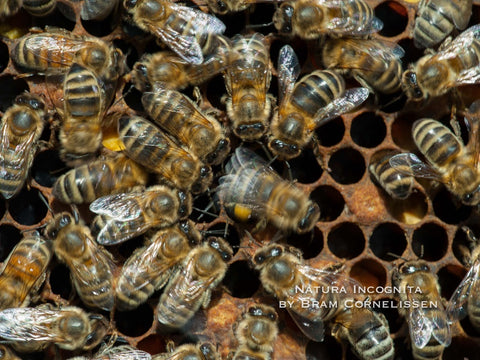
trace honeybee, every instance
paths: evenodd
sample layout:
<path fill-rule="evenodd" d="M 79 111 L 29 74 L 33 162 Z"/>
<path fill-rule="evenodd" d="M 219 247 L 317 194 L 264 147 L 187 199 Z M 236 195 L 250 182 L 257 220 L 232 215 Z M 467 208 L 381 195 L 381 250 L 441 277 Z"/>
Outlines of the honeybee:
<path fill-rule="evenodd" d="M 378 184 L 394 199 L 406 199 L 411 194 L 414 183 L 414 177 L 410 175 L 407 175 L 410 171 L 408 167 L 403 169 L 403 171 L 399 171 L 398 167 L 392 167 L 389 161 L 391 157 L 400 153 L 397 151 L 387 151 L 374 155 L 372 158 L 368 168 Z"/>
<path fill-rule="evenodd" d="M 52 193 L 59 201 L 70 204 L 75 204 L 90 203 L 102 196 L 123 192 L 136 186 L 142 187 L 146 185 L 148 178 L 147 172 L 140 166 L 132 160 L 121 154 L 114 157 L 97 161 L 77 167 L 60 176 L 55 182 L 52 189 Z"/>
<path fill-rule="evenodd" d="M 372 92 L 377 92 L 385 94 L 392 94 L 400 90 L 402 86 L 402 72 L 403 74 L 401 59 L 404 55 L 404 51 L 402 47 L 394 43 L 379 39 L 332 39 L 326 39 L 322 47 L 322 62 L 327 69 L 336 69 L 345 73 L 353 77 L 363 86 L 367 88 Z"/>
<path fill-rule="evenodd" d="M 480 318 L 479 314 L 480 302 L 478 295 L 480 291 L 480 242 L 469 228 L 463 227 L 463 229 L 466 233 L 471 245 L 471 252 L 464 258 L 466 265 L 470 268 L 469 270 L 451 297 L 447 307 L 447 312 L 450 320 L 453 322 L 461 319 L 468 315 L 470 322 L 477 331 L 480 331 Z"/>
<path fill-rule="evenodd" d="M 234 331 L 239 344 L 238 348 L 233 355 L 228 358 L 232 360 L 240 360 L 244 359 L 255 360 L 270 360 L 272 357 L 274 343 L 278 333 L 277 320 L 277 315 L 273 307 L 263 305 L 252 305 L 244 315 L 241 321 L 235 326 Z"/>
<path fill-rule="evenodd" d="M 217 194 L 220 201 L 229 215 L 235 219 L 242 221 L 254 219 L 261 219 L 257 226 L 264 226 L 266 221 L 270 222 L 280 230 L 291 231 L 302 233 L 312 230 L 319 218 L 320 212 L 318 205 L 311 201 L 305 193 L 290 182 L 284 180 L 260 157 L 246 148 L 238 147 L 226 166 L 227 174 L 219 179 L 220 184 L 217 188 Z"/>
<path fill-rule="evenodd" d="M 268 148 L 280 159 L 287 160 L 299 156 L 303 148 L 311 141 L 315 129 L 332 119 L 357 107 L 368 98 L 369 92 L 367 88 L 360 88 L 346 89 L 344 80 L 339 72 L 330 70 L 317 70 L 305 76 L 296 83 L 295 82 L 299 74 L 299 67 L 298 60 L 292 48 L 288 44 L 281 49 L 279 57 L 279 91 L 281 95 L 279 107 L 272 120 L 270 130 Z"/>
<path fill-rule="evenodd" d="M 61 112 L 62 122 L 59 133 L 59 138 L 61 146 L 60 153 L 60 157 L 68 164 L 76 164 L 91 159 L 96 153 L 101 146 L 102 138 L 102 134 L 101 127 L 104 113 L 106 109 L 106 95 L 102 88 L 102 84 L 92 71 L 85 67 L 75 63 L 72 66 L 66 76 L 63 88 L 63 109 Z"/>
<path fill-rule="evenodd" d="M 409 99 L 415 101 L 424 101 L 430 98 L 440 96 L 461 85 L 468 84 L 474 84 L 480 82 L 480 25 L 476 25 L 469 28 L 463 32 L 453 40 L 449 39 L 445 40 L 440 47 L 438 52 L 432 54 L 428 54 L 419 59 L 416 63 L 410 65 L 408 70 L 405 71 L 402 77 L 402 87 Z"/>
<path fill-rule="evenodd" d="M 162 185 L 156 185 L 148 188 L 143 191 L 136 191 L 105 196 L 98 199 L 90 204 L 90 210 L 95 213 L 100 215 L 95 218 L 92 227 L 97 234 L 97 242 L 104 245 L 110 245 L 117 244 L 144 233 L 151 228 L 161 228 L 169 226 L 188 217 L 192 210 L 192 198 L 189 192 L 185 192 Z"/>
<path fill-rule="evenodd" d="M 232 259 L 233 252 L 230 246 L 224 239 L 216 237 L 209 237 L 203 244 L 192 249 L 184 259 L 179 268 L 170 279 L 161 296 L 157 308 L 157 320 L 164 325 L 173 328 L 181 328 L 188 322 L 201 307 L 206 308 L 210 301 L 211 293 L 222 280 L 226 273 L 228 265 L 226 264 Z"/>
<path fill-rule="evenodd" d="M 273 96 L 267 93 L 270 85 L 271 75 L 269 52 L 263 35 L 259 33 L 247 36 L 235 35 L 232 40 L 232 61 L 224 73 L 225 84 L 228 94 L 225 100 L 228 117 L 232 121 L 233 133 L 243 140 L 252 141 L 261 138 L 268 128 L 268 121 L 271 116 Z"/>
<path fill-rule="evenodd" d="M 202 54 L 208 54 L 214 46 L 217 41 L 215 34 L 222 34 L 225 30 L 225 25 L 218 19 L 199 10 L 177 4 L 167 0 L 124 0 L 124 7 L 129 12 L 132 17 L 133 21 L 139 28 L 156 36 L 183 59 L 191 63 L 198 64 L 202 63 L 204 59 Z"/>
<path fill-rule="evenodd" d="M 93 334 L 98 328 L 98 324 L 99 320 L 105 320 L 100 315 L 90 315 L 80 308 L 72 306 L 64 307 L 60 309 L 51 308 L 50 306 L 39 306 L 34 308 L 29 307 L 25 308 L 11 308 L 0 311 L 0 337 L 17 350 L 23 352 L 39 351 L 53 343 L 62 349 L 71 350 L 91 348 L 97 344 L 91 344 L 90 341 Z"/>
<path fill-rule="evenodd" d="M 23 93 L 15 98 L 13 106 L 9 107 L 3 115 L 1 123 L 0 156 L 0 192 L 5 199 L 9 199 L 16 195 L 22 188 L 28 176 L 35 155 L 38 149 L 39 139 L 43 131 L 46 112 L 45 104 L 43 100 L 40 96 L 28 93 Z"/>
<path fill-rule="evenodd" d="M 152 360 L 185 360 L 190 358 L 197 360 L 220 360 L 220 357 L 215 349 L 212 344 L 208 343 L 190 344 L 186 344 L 179 346 L 175 348 L 173 342 L 169 342 L 167 345 L 167 353 L 157 354 L 152 357 Z"/>
<path fill-rule="evenodd" d="M 338 1 L 324 0 L 298 0 L 293 2 L 289 1 L 283 2 L 273 15 L 273 22 L 275 27 L 280 33 L 298 36 L 305 39 L 317 39 L 323 35 L 340 36 L 364 36 L 378 31 L 382 29 L 383 25 L 382 21 L 374 16 L 373 10 L 365 0 L 342 0 Z"/>
<path fill-rule="evenodd" d="M 20 9 L 22 5 L 22 0 L 10 0 L 8 1 L 3 1 L 0 5 L 0 19 L 4 19 L 5 18 L 13 15 L 17 13 Z"/>
<path fill-rule="evenodd" d="M 455 29 L 464 30 L 467 26 L 472 13 L 472 0 L 423 0 L 419 4 L 413 32 L 414 45 L 419 48 L 431 48 L 442 41 Z"/>
<path fill-rule="evenodd" d="M 322 341 L 324 336 L 324 322 L 333 318 L 343 307 L 343 295 L 329 291 L 324 293 L 321 289 L 333 286 L 344 288 L 346 292 L 352 293 L 357 281 L 346 276 L 342 276 L 334 266 L 329 269 L 319 269 L 308 266 L 303 262 L 301 251 L 293 247 L 276 244 L 270 244 L 256 250 L 252 261 L 256 270 L 260 271 L 260 280 L 266 291 L 273 294 L 280 301 L 290 301 L 287 309 L 293 319 L 302 332 L 310 339 L 314 341 Z"/>
<path fill-rule="evenodd" d="M 79 296 L 85 305 L 109 311 L 113 308 L 114 301 L 113 278 L 113 258 L 107 251 L 98 245 L 93 238 L 88 227 L 83 224 L 79 219 L 66 212 L 54 216 L 45 229 L 45 233 L 48 238 L 53 240 L 55 253 L 58 259 L 67 265 L 71 274 L 71 278 Z"/>
<path fill-rule="evenodd" d="M 412 344 L 412 352 L 414 359 L 419 360 L 427 358 L 441 360 L 444 347 L 449 346 L 451 341 L 451 334 L 446 311 L 443 305 L 436 276 L 425 261 L 419 260 L 406 262 L 398 268 L 395 268 L 392 277 L 392 283 L 403 291 L 399 292 L 400 301 L 404 302 L 408 301 L 411 306 L 399 306 L 398 310 L 401 315 L 405 317 L 408 325 Z"/>
<path fill-rule="evenodd" d="M 15 354 L 12 349 L 4 345 L 0 345 L 0 359 L 5 360 L 23 360 Z"/>
<path fill-rule="evenodd" d="M 230 57 L 230 51 L 227 39 L 219 36 L 218 38 L 224 43 L 219 45 L 214 53 L 205 55 L 204 60 L 201 64 L 193 64 L 186 61 L 171 51 L 162 51 L 152 54 L 146 54 L 142 56 L 140 60 L 136 62 L 130 74 L 131 81 L 137 89 L 141 91 L 151 91 L 159 87 L 167 88 L 177 90 L 182 90 L 189 86 L 196 86 L 201 84 L 212 78 L 221 72 L 229 65 Z"/>
<path fill-rule="evenodd" d="M 44 281 L 46 276 L 45 272 L 53 254 L 52 243 L 41 236 L 37 231 L 33 233 L 24 235 L 23 239 L 16 245 L 2 266 L 2 271 L 0 275 L 0 309 L 26 306 L 29 304 L 31 295 L 36 293 Z"/>
<path fill-rule="evenodd" d="M 137 116 L 120 118 L 118 122 L 118 131 L 120 140 L 125 144 L 125 151 L 128 156 L 149 170 L 161 176 L 160 180 L 172 184 L 176 187 L 183 190 L 190 190 L 194 193 L 200 193 L 206 190 L 211 182 L 213 175 L 210 167 L 204 165 L 195 155 L 179 146 L 167 135 L 161 131 L 148 121 L 143 118 Z"/>
<path fill-rule="evenodd" d="M 109 347 L 111 348 L 102 349 L 96 354 L 92 357 L 78 356 L 67 359 L 70 360 L 151 360 L 152 356 L 148 353 L 144 351 L 136 349 L 132 347 L 124 345 L 125 346 Z"/>
<path fill-rule="evenodd" d="M 395 354 L 393 341 L 390 335 L 388 323 L 384 315 L 373 311 L 367 307 L 354 307 L 345 308 L 345 309 L 334 318 L 332 326 L 332 335 L 340 342 L 346 341 L 351 345 L 352 349 L 359 359 L 366 360 L 393 360 Z"/>
<path fill-rule="evenodd" d="M 178 91 L 165 89 L 158 89 L 154 92 L 143 93 L 142 102 L 146 111 L 150 116 L 162 129 L 166 131 L 182 144 L 186 146 L 190 151 L 207 164 L 218 164 L 222 162 L 230 150 L 230 142 L 225 134 L 225 130 L 219 122 L 212 116 L 204 114 L 188 97 Z"/>
<path fill-rule="evenodd" d="M 220 15 L 224 15 L 228 13 L 240 12 L 245 10 L 251 5 L 260 2 L 269 2 L 269 0 L 204 0 L 202 1 L 197 1 L 197 5 L 207 5 L 211 11 L 215 13 Z"/>
<path fill-rule="evenodd" d="M 113 9 L 117 7 L 119 3 L 119 0 L 102 1 L 96 0 L 84 0 L 81 8 L 80 15 L 81 19 L 86 20 L 103 20 L 111 13 Z"/>
<path fill-rule="evenodd" d="M 49 14 L 54 10 L 56 6 L 57 0 L 4 0 L 0 5 L 0 19 L 11 16 L 18 12 L 22 6 L 29 13 L 34 16 L 45 16 Z"/>
<path fill-rule="evenodd" d="M 192 246 L 199 244 L 201 240 L 201 235 L 192 221 L 187 220 L 165 229 L 159 230 L 150 238 L 148 245 L 138 249 L 130 256 L 124 264 L 116 284 L 116 297 L 117 301 L 116 306 L 118 310 L 130 310 L 135 308 L 146 301 L 154 292 L 162 288 L 174 272 L 175 268 L 185 257 L 190 251 Z"/>
<path fill-rule="evenodd" d="M 460 139 L 445 126 L 436 120 L 426 118 L 415 121 L 412 127 L 412 136 L 416 145 L 427 160 L 427 164 L 421 160 L 413 153 L 404 153 L 393 156 L 390 160 L 390 165 L 399 171 L 412 176 L 436 180 L 444 184 L 448 190 L 466 205 L 474 206 L 480 202 L 480 178 L 477 164 L 478 160 L 477 136 L 472 136 L 466 147 Z"/>

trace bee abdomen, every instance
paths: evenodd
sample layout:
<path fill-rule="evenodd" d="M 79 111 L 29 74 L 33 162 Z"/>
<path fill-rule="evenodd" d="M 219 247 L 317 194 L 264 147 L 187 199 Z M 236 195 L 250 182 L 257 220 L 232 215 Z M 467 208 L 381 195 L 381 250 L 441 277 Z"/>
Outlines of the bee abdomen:
<path fill-rule="evenodd" d="M 432 163 L 440 167 L 446 165 L 450 159 L 462 151 L 462 146 L 456 136 L 446 127 L 437 121 L 430 119 L 422 119 L 417 121 L 413 124 L 412 133 L 415 143 L 425 157 Z"/>
<path fill-rule="evenodd" d="M 394 351 L 393 342 L 388 332 L 382 323 L 369 329 L 357 340 L 355 348 L 364 360 L 389 360 L 394 358 Z"/>
<path fill-rule="evenodd" d="M 109 311 L 113 308 L 114 300 L 112 282 L 111 273 L 107 271 L 103 274 L 103 278 L 98 276 L 102 271 L 91 271 L 96 275 L 90 279 L 88 285 L 82 282 L 75 281 L 77 291 L 84 303 L 88 306 L 98 308 Z"/>
<path fill-rule="evenodd" d="M 157 309 L 157 318 L 160 323 L 166 326 L 174 328 L 180 328 L 186 324 L 193 316 L 200 306 L 200 302 L 190 304 L 183 300 L 182 295 L 174 292 L 176 286 L 170 287 L 169 285 L 161 297 Z"/>
<path fill-rule="evenodd" d="M 429 342 L 425 347 L 421 349 L 415 346 L 412 346 L 412 353 L 415 360 L 441 360 L 444 348 L 445 347 L 440 344 L 433 338 Z"/>
<path fill-rule="evenodd" d="M 422 11 L 422 16 L 416 18 L 414 29 L 414 38 L 415 46 L 428 48 L 433 46 L 442 41 L 447 35 L 451 33 L 454 28 L 454 24 L 450 17 L 450 12 L 446 12 L 440 9 L 439 2 L 433 1 L 428 1 L 425 5 Z M 449 8 L 451 12 L 460 12 L 458 5 L 453 1 L 445 0 L 450 2 Z"/>
<path fill-rule="evenodd" d="M 122 274 L 117 284 L 116 294 L 117 302 L 117 308 L 122 311 L 134 309 L 144 302 L 154 293 L 155 289 L 152 283 L 141 274 L 135 276 L 130 278 L 125 276 Z"/>
<path fill-rule="evenodd" d="M 313 117 L 319 109 L 325 106 L 344 92 L 345 86 L 344 80 L 336 71 L 325 70 L 323 71 L 315 71 L 301 79 L 294 88 L 291 97 L 291 101 L 296 107 L 301 109 Z"/>
<path fill-rule="evenodd" d="M 392 60 L 383 64 L 387 64 L 387 69 L 379 69 L 380 73 L 378 77 L 374 76 L 371 80 L 371 84 L 374 89 L 377 89 L 383 93 L 388 94 L 398 91 L 401 87 L 402 69 L 400 61 Z"/>
<path fill-rule="evenodd" d="M 377 181 L 388 194 L 394 198 L 403 199 L 407 198 L 411 193 L 413 186 L 413 177 L 400 172 L 398 168 L 394 168 L 390 165 L 389 160 L 394 153 L 387 153 L 376 161 L 370 164 L 369 169 Z M 410 172 L 409 168 L 405 165 L 405 172 Z"/>
<path fill-rule="evenodd" d="M 477 297 L 470 295 L 468 302 L 468 313 L 470 322 L 474 327 L 477 331 L 480 331 L 480 299 Z"/>
<path fill-rule="evenodd" d="M 57 0 L 23 0 L 23 6 L 31 15 L 36 16 L 45 16 L 47 15 L 55 9 Z"/>
<path fill-rule="evenodd" d="M 90 117 L 98 114 L 101 107 L 101 90 L 98 81 L 93 72 L 82 66 L 74 63 L 69 71 L 65 85 L 65 106 L 69 108 L 69 112 L 72 116 L 79 117 Z"/>

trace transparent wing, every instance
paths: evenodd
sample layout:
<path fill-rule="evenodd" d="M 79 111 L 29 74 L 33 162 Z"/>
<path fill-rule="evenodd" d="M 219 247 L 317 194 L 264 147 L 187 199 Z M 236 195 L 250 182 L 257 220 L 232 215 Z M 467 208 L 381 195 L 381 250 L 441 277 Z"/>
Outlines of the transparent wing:
<path fill-rule="evenodd" d="M 391 166 L 401 173 L 409 176 L 413 176 L 423 178 L 432 179 L 437 181 L 441 181 L 443 180 L 440 174 L 434 169 L 432 167 L 421 160 L 413 153 L 403 153 L 392 156 L 389 161 L 390 165 Z"/>
<path fill-rule="evenodd" d="M 455 58 L 462 54 L 467 53 L 473 51 L 472 43 L 480 38 L 480 24 L 471 27 L 464 31 L 449 43 L 448 44 L 449 39 L 441 45 L 440 50 L 434 57 L 440 60 Z"/>
<path fill-rule="evenodd" d="M 105 215 L 115 220 L 124 221 L 131 221 L 139 218 L 142 214 L 141 199 L 145 196 L 144 193 L 138 192 L 131 192 L 129 193 L 122 193 L 113 195 L 109 195 L 101 197 L 92 202 L 89 207 L 90 211 L 100 215 Z"/>
<path fill-rule="evenodd" d="M 459 75 L 457 76 L 456 81 L 455 81 L 457 85 L 468 84 L 476 84 L 480 82 L 480 66 L 476 66 L 471 68 L 461 71 Z"/>
<path fill-rule="evenodd" d="M 349 14 L 343 11 L 347 7 L 357 7 L 356 0 L 335 1 L 323 0 L 318 1 L 324 5 L 322 6 L 340 8 L 343 16 L 331 19 L 326 26 L 330 31 L 335 33 L 338 35 L 349 35 L 353 36 L 366 35 L 380 31 L 383 27 L 383 22 L 379 19 L 367 11 L 358 11 L 352 14 Z"/>
<path fill-rule="evenodd" d="M 104 245 L 113 245 L 118 244 L 144 233 L 154 224 L 153 220 L 149 220 L 142 216 L 137 217 L 139 218 L 127 220 L 120 220 L 113 218 L 109 218 L 98 234 L 97 237 L 97 243 Z"/>
<path fill-rule="evenodd" d="M 294 310 L 289 307 L 286 307 L 289 313 L 295 323 L 305 336 L 314 341 L 319 342 L 323 342 L 325 332 L 324 325 L 323 321 L 319 320 L 315 321 L 309 319 L 296 313 Z"/>
<path fill-rule="evenodd" d="M 294 87 L 296 81 L 300 73 L 300 66 L 299 61 L 293 49 L 290 45 L 286 45 L 281 48 L 279 55 L 278 62 L 278 76 L 279 98 L 279 104 L 285 103 L 289 97 Z"/>
<path fill-rule="evenodd" d="M 226 30 L 226 26 L 221 20 L 216 17 L 203 12 L 203 11 L 174 3 L 170 3 L 170 7 L 175 11 L 176 15 L 187 21 L 193 28 L 195 33 L 210 34 L 210 33 L 217 34 L 222 34 Z"/>
<path fill-rule="evenodd" d="M 315 114 L 314 121 L 317 127 L 322 125 L 340 115 L 351 111 L 360 105 L 368 98 L 369 94 L 368 88 L 358 87 L 359 88 L 347 89 L 341 97 L 336 99 L 331 102 L 326 106 L 322 108 Z"/>
<path fill-rule="evenodd" d="M 410 336 L 412 341 L 416 347 L 420 348 L 424 348 L 428 342 L 429 342 L 433 332 L 433 326 L 432 322 L 427 319 L 425 312 L 422 308 L 412 309 L 409 313 L 409 320 L 407 321 L 409 329 Z"/>
<path fill-rule="evenodd" d="M 335 286 L 346 290 L 346 295 L 354 293 L 356 288 L 357 289 L 361 286 L 359 282 L 353 278 L 341 272 L 340 273 L 340 269 L 335 270 L 324 268 L 326 269 L 320 269 L 306 265 L 301 266 L 296 267 L 300 273 L 307 278 L 312 281 L 319 284 L 328 284 L 328 286 Z"/>
<path fill-rule="evenodd" d="M 24 342 L 27 341 L 52 341 L 56 342 L 63 338 L 60 332 L 54 330 L 57 328 L 53 325 L 63 313 L 60 311 L 36 308 L 11 308 L 0 311 L 0 337 L 10 341 Z"/>
<path fill-rule="evenodd" d="M 266 161 L 266 160 L 261 157 L 251 150 L 245 147 L 237 147 L 234 154 L 230 159 L 226 166 L 227 173 L 235 173 L 241 169 L 249 169 L 257 171 L 272 173 L 275 176 L 279 177 Z"/>
<path fill-rule="evenodd" d="M 108 356 L 108 360 L 151 360 L 152 356 L 148 353 L 140 350 L 134 349 L 130 349 L 132 350 L 124 350 L 120 352 L 114 353 L 109 353 Z M 102 360 L 106 358 L 103 356 L 99 356 L 92 359 L 93 360 Z"/>
<path fill-rule="evenodd" d="M 455 291 L 452 295 L 447 306 L 447 312 L 450 322 L 454 322 L 463 319 L 467 314 L 467 308 L 468 300 L 473 289 L 479 286 L 480 270 L 480 258 L 477 258 L 473 265 L 469 270 Z"/>

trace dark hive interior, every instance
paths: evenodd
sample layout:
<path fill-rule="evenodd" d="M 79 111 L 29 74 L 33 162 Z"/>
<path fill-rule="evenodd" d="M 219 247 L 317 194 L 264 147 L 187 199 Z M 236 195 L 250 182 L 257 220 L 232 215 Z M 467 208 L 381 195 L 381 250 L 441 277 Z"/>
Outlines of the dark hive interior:
<path fill-rule="evenodd" d="M 379 110 L 369 104 L 350 114 L 341 116 L 317 130 L 318 146 L 306 149 L 300 157 L 290 162 L 293 176 L 318 204 L 321 211 L 320 220 L 312 232 L 305 235 L 291 235 L 284 241 L 301 249 L 309 265 L 321 264 L 324 260 L 344 261 L 348 274 L 366 285 L 391 286 L 391 271 L 400 261 L 390 254 L 409 259 L 424 258 L 438 275 L 443 296 L 448 299 L 465 274 L 457 246 L 467 240 L 459 225 L 469 225 L 478 233 L 478 213 L 472 208 L 460 204 L 442 187 L 415 182 L 415 193 L 405 201 L 393 200 L 375 185 L 368 171 L 368 165 L 373 155 L 385 150 L 416 151 L 411 134 L 411 124 L 424 115 L 448 123 L 450 111 L 443 98 L 420 111 L 404 109 L 402 100 Z M 276 300 L 264 291 L 250 263 L 253 247 L 242 226 L 229 226 L 228 240 L 235 252 L 222 286 L 215 291 L 210 306 L 196 314 L 185 333 L 165 333 L 157 329 L 154 313 L 159 294 L 155 294 L 149 302 L 132 311 L 115 313 L 112 317 L 113 329 L 132 345 L 155 354 L 164 351 L 166 342 L 171 339 L 178 343 L 209 340 L 216 344 L 224 357 L 235 347 L 232 325 L 253 301 L 276 305 Z M 25 230 L 35 229 L 47 223 L 52 216 L 38 194 L 44 194 L 54 211 L 69 209 L 53 200 L 51 187 L 56 178 L 68 170 L 58 156 L 57 147 L 39 152 L 34 161 L 28 185 L 11 201 L 0 201 L 0 261 L 4 261 Z M 33 18 L 22 10 L 1 26 L 24 33 L 32 26 L 52 26 L 63 27 L 76 33 L 92 35 L 113 42 L 126 54 L 129 68 L 144 52 L 153 52 L 159 49 L 151 37 L 147 40 L 113 14 L 104 21 L 69 21 L 58 11 L 44 18 Z M 385 25 L 377 36 L 399 44 L 405 49 L 404 66 L 423 55 L 413 45 L 412 32 L 417 0 L 367 0 Z M 274 359 L 342 359 L 341 346 L 329 335 L 322 344 L 309 341 L 297 329 L 287 313 L 279 308 L 279 335 L 275 344 Z M 39 76 L 19 78 L 8 53 L 16 40 L 3 37 L 0 41 L 0 90 L 0 109 L 1 113 L 10 106 L 16 96 L 26 90 L 36 93 L 45 93 L 44 79 Z M 465 319 L 453 327 L 453 343 L 444 351 L 444 359 L 479 358 L 480 336 Z M 253 10 L 219 17 L 227 25 L 226 36 L 248 31 L 248 24 L 270 23 L 275 4 L 258 4 Z M 42 294 L 47 299 L 59 296 L 81 306 L 73 290 L 65 267 L 54 261 Z M 412 359 L 406 340 L 408 332 L 395 309 L 385 309 L 385 313 L 396 345 L 396 359 Z M 139 92 L 126 83 L 117 90 L 118 101 L 109 112 L 127 112 L 142 111 Z M 200 87 L 208 102 L 224 112 L 220 99 L 225 92 L 222 77 L 218 76 Z M 306 73 L 318 66 L 308 43 L 296 38 L 291 42 Z M 201 229 L 224 230 L 226 218 L 203 215 L 199 222 Z M 111 249 L 120 264 L 142 240 L 135 239 Z M 279 49 L 288 41 L 270 35 L 272 60 L 275 65 Z M 273 228 L 254 235 L 257 241 L 267 243 L 274 234 Z M 470 25 L 480 23 L 480 1 L 475 1 Z M 45 353 L 25 355 L 25 359 L 52 359 L 51 349 Z M 46 127 L 41 139 L 57 143 L 51 127 Z M 195 199 L 195 207 L 205 208 L 211 199 L 205 195 Z M 266 35 L 275 31 L 272 26 L 256 29 Z M 460 89 L 467 97 L 475 93 L 473 88 Z M 373 299 L 394 298 L 388 294 L 378 294 Z M 276 93 L 276 78 L 272 80 L 271 92 Z M 71 354 L 57 352 L 56 356 L 63 359 Z M 201 216 L 195 210 L 191 216 L 194 221 Z M 356 358 L 348 349 L 346 359 Z"/>

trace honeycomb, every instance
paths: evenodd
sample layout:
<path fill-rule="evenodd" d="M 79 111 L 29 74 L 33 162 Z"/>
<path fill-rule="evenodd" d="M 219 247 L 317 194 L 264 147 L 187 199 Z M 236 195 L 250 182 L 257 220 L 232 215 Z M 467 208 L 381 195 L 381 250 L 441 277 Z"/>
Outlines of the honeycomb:
<path fill-rule="evenodd" d="M 419 110 L 404 107 L 404 101 L 397 101 L 380 110 L 368 104 L 317 129 L 318 142 L 290 163 L 293 176 L 321 209 L 321 218 L 311 234 L 290 236 L 283 241 L 302 250 L 307 263 L 313 267 L 327 261 L 344 261 L 347 274 L 366 285 L 391 286 L 391 271 L 400 261 L 396 256 L 408 259 L 424 258 L 438 276 L 443 297 L 449 298 L 466 273 L 461 261 L 460 246 L 467 242 L 460 225 L 469 225 L 477 234 L 480 230 L 478 213 L 472 208 L 460 204 L 443 187 L 416 181 L 414 194 L 404 201 L 394 201 L 375 185 L 368 171 L 370 159 L 385 150 L 416 151 L 411 135 L 411 125 L 416 119 L 426 116 L 448 123 L 450 112 L 444 97 Z M 111 333 L 117 333 L 132 345 L 153 354 L 166 351 L 166 341 L 173 340 L 176 344 L 208 340 L 217 345 L 223 358 L 236 347 L 232 326 L 251 303 L 261 302 L 276 306 L 276 300 L 263 289 L 250 263 L 254 249 L 242 226 L 229 225 L 227 239 L 236 251 L 222 285 L 217 289 L 208 308 L 197 313 L 184 332 L 165 333 L 157 328 L 154 311 L 159 294 L 155 294 L 147 303 L 132 311 L 109 314 L 112 326 Z M 28 184 L 13 200 L 0 202 L 0 261 L 4 261 L 25 231 L 43 227 L 53 216 L 38 194 L 44 194 L 54 212 L 70 209 L 54 200 L 50 189 L 57 177 L 68 170 L 59 158 L 57 146 L 38 153 L 35 159 Z M 59 10 L 44 18 L 33 18 L 22 10 L 0 26 L 3 35 L 8 31 L 23 34 L 32 26 L 43 27 L 47 25 L 65 28 L 79 34 L 87 34 L 111 41 L 126 54 L 129 68 L 144 52 L 153 52 L 159 49 L 154 40 L 144 36 L 113 12 L 105 21 L 86 21 L 79 19 L 79 3 L 62 1 L 62 5 L 70 7 L 76 14 L 76 22 L 68 20 Z M 273 356 L 275 360 L 355 359 L 354 355 L 328 335 L 322 344 L 310 341 L 300 333 L 287 313 L 277 308 L 279 315 L 279 332 Z M 418 0 L 367 0 L 385 25 L 377 36 L 399 44 L 405 49 L 404 66 L 420 57 L 422 52 L 414 48 L 411 36 Z M 0 89 L 10 89 L 0 92 L 0 110 L 3 114 L 16 96 L 26 90 L 36 93 L 46 93 L 43 77 L 18 77 L 8 53 L 16 41 L 3 36 L 0 40 Z M 478 359 L 480 336 L 465 319 L 454 326 L 452 344 L 444 351 L 444 359 Z M 74 305 L 82 305 L 72 288 L 67 268 L 54 259 L 42 292 L 43 301 L 64 298 Z M 238 14 L 219 16 L 227 26 L 226 35 L 232 36 L 243 31 L 253 31 L 249 24 L 269 24 L 276 5 L 265 3 Z M 408 344 L 408 332 L 396 309 L 384 309 L 396 347 L 396 359 L 413 359 Z M 117 91 L 117 100 L 109 113 L 142 111 L 140 99 L 141 93 L 124 82 Z M 220 98 L 225 93 L 222 76 L 217 76 L 200 88 L 207 102 L 224 112 Z M 224 230 L 227 220 L 223 213 L 213 216 L 194 211 L 191 216 L 202 230 Z M 299 56 L 305 73 L 318 66 L 309 43 L 296 38 L 290 42 Z M 111 248 L 120 265 L 141 242 L 140 238 Z M 73 354 L 50 347 L 46 352 L 22 355 L 23 359 L 69 358 Z M 285 40 L 271 35 L 271 56 L 274 63 Z M 474 87 L 464 87 L 461 92 L 467 106 L 477 95 Z M 275 231 L 268 229 L 255 235 L 256 241 L 267 244 Z M 470 25 L 480 23 L 480 1 L 475 0 Z M 45 130 L 42 139 L 58 145 L 51 123 Z M 196 197 L 195 206 L 203 210 L 211 200 L 208 195 Z M 267 34 L 275 32 L 273 27 L 267 25 L 254 30 Z M 391 294 L 376 294 L 373 299 L 391 299 Z M 275 94 L 275 80 L 270 91 Z M 282 170 L 282 164 L 274 164 Z"/>

